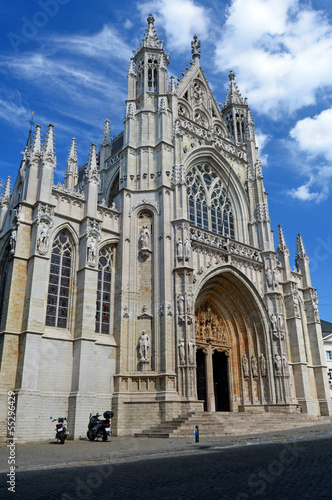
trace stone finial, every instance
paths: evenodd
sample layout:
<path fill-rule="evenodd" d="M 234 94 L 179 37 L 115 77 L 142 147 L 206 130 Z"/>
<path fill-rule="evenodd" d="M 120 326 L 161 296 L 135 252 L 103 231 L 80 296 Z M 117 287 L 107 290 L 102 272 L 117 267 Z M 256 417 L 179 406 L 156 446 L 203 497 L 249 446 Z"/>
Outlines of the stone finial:
<path fill-rule="evenodd" d="M 192 54 L 193 57 L 195 62 L 199 60 L 201 52 L 201 43 L 196 34 L 195 34 L 193 38 L 193 41 L 191 42 Z"/>
<path fill-rule="evenodd" d="M 78 174 L 78 170 L 77 147 L 77 143 L 76 138 L 73 138 L 72 140 L 68 158 L 67 163 L 67 167 L 65 175 L 65 187 L 68 188 L 72 188 L 77 184 Z"/>
<path fill-rule="evenodd" d="M 144 47 L 156 49 L 162 49 L 163 45 L 163 41 L 159 41 L 158 36 L 154 27 L 154 23 L 155 19 L 151 13 L 147 19 L 148 23 L 148 27 L 144 36 L 143 41 L 140 48 Z"/>
<path fill-rule="evenodd" d="M 76 138 L 73 138 L 72 140 L 70 149 L 68 158 L 68 162 L 71 161 L 77 162 L 78 161 L 77 156 L 77 142 Z"/>
<path fill-rule="evenodd" d="M 128 74 L 127 76 L 129 77 L 130 76 L 136 76 L 135 66 L 134 65 L 134 61 L 132 57 L 130 60 L 128 72 Z"/>
<path fill-rule="evenodd" d="M 289 255 L 289 251 L 287 246 L 282 228 L 282 226 L 280 225 L 278 225 L 278 246 L 277 250 L 284 253 L 288 253 Z"/>
<path fill-rule="evenodd" d="M 110 122 L 107 118 L 105 121 L 101 145 L 104 146 L 110 145 L 111 141 L 110 136 L 111 131 L 110 128 Z"/>
<path fill-rule="evenodd" d="M 170 81 L 169 90 L 170 94 L 176 94 L 177 90 L 176 92 L 176 85 L 174 79 L 174 77 L 172 76 L 170 77 Z"/>

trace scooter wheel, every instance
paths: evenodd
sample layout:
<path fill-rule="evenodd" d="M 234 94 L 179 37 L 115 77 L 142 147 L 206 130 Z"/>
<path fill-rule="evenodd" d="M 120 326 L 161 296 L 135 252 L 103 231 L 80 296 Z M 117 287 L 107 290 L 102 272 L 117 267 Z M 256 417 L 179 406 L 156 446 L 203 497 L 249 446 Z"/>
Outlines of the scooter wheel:
<path fill-rule="evenodd" d="M 61 444 L 64 444 L 65 440 L 65 436 L 62 432 L 59 437 L 60 439 Z"/>
<path fill-rule="evenodd" d="M 106 442 L 108 438 L 108 436 L 106 432 L 104 432 L 102 438 L 103 441 Z"/>
<path fill-rule="evenodd" d="M 93 441 L 95 439 L 96 435 L 89 430 L 87 432 L 87 436 L 90 441 Z"/>

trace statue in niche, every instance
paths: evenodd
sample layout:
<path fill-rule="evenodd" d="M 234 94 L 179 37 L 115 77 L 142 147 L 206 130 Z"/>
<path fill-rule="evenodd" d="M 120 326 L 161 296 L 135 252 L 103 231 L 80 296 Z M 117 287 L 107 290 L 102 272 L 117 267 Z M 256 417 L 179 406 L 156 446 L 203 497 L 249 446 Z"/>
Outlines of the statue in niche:
<path fill-rule="evenodd" d="M 273 277 L 274 285 L 276 288 L 279 284 L 279 272 L 277 268 L 275 267 L 273 270 Z"/>
<path fill-rule="evenodd" d="M 292 293 L 294 309 L 294 313 L 296 317 L 299 317 L 299 300 L 297 287 L 295 283 L 293 283 L 292 286 Z"/>
<path fill-rule="evenodd" d="M 96 257 L 96 240 L 94 236 L 90 236 L 88 241 L 87 250 L 87 257 L 88 263 L 95 263 Z"/>
<path fill-rule="evenodd" d="M 182 260 L 183 258 L 183 244 L 181 239 L 179 237 L 179 239 L 177 243 L 177 256 L 178 260 Z"/>
<path fill-rule="evenodd" d="M 271 288 L 273 285 L 273 277 L 272 272 L 270 268 L 266 268 L 265 273 L 266 271 L 266 282 L 268 287 Z"/>
<path fill-rule="evenodd" d="M 147 361 L 149 360 L 148 355 L 148 350 L 150 346 L 150 339 L 145 330 L 143 330 L 141 336 L 139 340 L 139 352 L 140 360 L 143 361 Z"/>
<path fill-rule="evenodd" d="M 179 347 L 179 351 L 180 365 L 184 365 L 185 363 L 185 345 L 183 337 L 179 342 L 178 349 Z"/>
<path fill-rule="evenodd" d="M 282 363 L 284 371 L 284 375 L 289 375 L 288 365 L 288 361 L 286 356 L 285 353 L 282 353 Z"/>
<path fill-rule="evenodd" d="M 178 308 L 178 312 L 179 316 L 183 316 L 184 314 L 184 300 L 185 300 L 182 294 L 178 294 L 177 302 Z"/>
<path fill-rule="evenodd" d="M 260 368 L 261 376 L 264 377 L 266 376 L 266 362 L 265 358 L 263 354 L 261 354 L 260 357 Z"/>
<path fill-rule="evenodd" d="M 316 301 L 314 301 L 313 304 L 314 318 L 315 322 L 320 322 L 319 309 L 318 305 Z"/>
<path fill-rule="evenodd" d="M 47 225 L 44 223 L 40 230 L 37 242 L 37 250 L 42 253 L 43 253 L 47 252 L 49 243 L 49 231 Z"/>
<path fill-rule="evenodd" d="M 168 316 L 172 316 L 172 308 L 170 302 L 167 306 L 167 314 Z"/>
<path fill-rule="evenodd" d="M 191 246 L 190 242 L 188 238 L 185 239 L 184 248 L 184 257 L 186 261 L 189 260 L 191 251 Z"/>
<path fill-rule="evenodd" d="M 273 312 L 270 317 L 270 318 L 272 325 L 272 329 L 273 333 L 277 332 L 278 331 L 277 324 L 277 318 L 275 314 Z"/>
<path fill-rule="evenodd" d="M 258 371 L 257 360 L 254 354 L 253 356 L 252 354 L 251 359 L 251 364 L 252 376 L 255 378 L 259 377 L 258 376 Z"/>
<path fill-rule="evenodd" d="M 225 344 L 227 343 L 227 338 L 225 330 L 222 335 L 222 343 Z"/>
<path fill-rule="evenodd" d="M 150 233 L 148 229 L 148 226 L 144 225 L 141 230 L 139 240 L 140 249 L 146 249 L 148 248 Z"/>
<path fill-rule="evenodd" d="M 277 352 L 275 355 L 275 363 L 274 361 L 276 374 L 278 376 L 280 376 L 282 375 L 282 360 L 279 354 Z"/>
<path fill-rule="evenodd" d="M 188 348 L 188 350 L 189 364 L 194 366 L 195 362 L 196 346 L 194 338 L 189 341 Z"/>
<path fill-rule="evenodd" d="M 249 378 L 249 363 L 246 355 L 245 353 L 242 357 L 242 362 L 243 374 L 244 378 Z"/>
<path fill-rule="evenodd" d="M 187 296 L 187 314 L 192 314 L 193 298 L 191 293 L 188 293 Z"/>

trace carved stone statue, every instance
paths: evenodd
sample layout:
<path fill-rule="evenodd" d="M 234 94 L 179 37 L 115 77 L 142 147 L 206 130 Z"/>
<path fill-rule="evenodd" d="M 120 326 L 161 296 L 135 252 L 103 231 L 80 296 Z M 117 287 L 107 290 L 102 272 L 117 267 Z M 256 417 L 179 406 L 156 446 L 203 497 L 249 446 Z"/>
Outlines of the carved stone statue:
<path fill-rule="evenodd" d="M 185 300 L 182 294 L 179 294 L 177 300 L 178 310 L 178 314 L 181 316 L 185 315 L 184 314 L 184 300 Z"/>
<path fill-rule="evenodd" d="M 179 239 L 177 243 L 177 256 L 178 260 L 182 260 L 183 258 L 183 244 L 181 239 L 179 237 Z"/>
<path fill-rule="evenodd" d="M 195 341 L 196 340 L 192 339 L 189 341 L 188 348 L 189 365 L 194 365 L 196 360 L 195 361 L 196 347 Z"/>
<path fill-rule="evenodd" d="M 265 358 L 263 354 L 261 354 L 260 357 L 260 368 L 261 376 L 264 377 L 266 376 L 266 362 Z"/>
<path fill-rule="evenodd" d="M 276 374 L 278 376 L 280 376 L 282 375 L 282 360 L 279 354 L 277 352 L 275 355 L 275 363 L 274 361 Z"/>
<path fill-rule="evenodd" d="M 139 241 L 140 249 L 146 249 L 148 248 L 150 233 L 147 226 L 143 226 L 140 233 Z"/>
<path fill-rule="evenodd" d="M 10 253 L 13 254 L 15 253 L 16 246 L 17 232 L 17 227 L 15 226 L 13 226 L 11 232 L 9 240 L 10 246 Z"/>
<path fill-rule="evenodd" d="M 179 351 L 180 365 L 184 365 L 185 363 L 185 345 L 183 337 L 179 342 L 178 349 L 179 347 Z"/>
<path fill-rule="evenodd" d="M 47 225 L 44 223 L 40 230 L 37 242 L 37 248 L 39 252 L 43 253 L 47 252 L 49 243 L 49 231 Z"/>
<path fill-rule="evenodd" d="M 191 251 L 191 246 L 190 242 L 188 238 L 185 239 L 184 248 L 184 254 L 185 260 L 189 260 Z"/>
<path fill-rule="evenodd" d="M 272 325 L 272 329 L 273 333 L 277 332 L 278 331 L 277 324 L 277 318 L 275 314 L 273 312 L 270 317 L 270 318 Z"/>
<path fill-rule="evenodd" d="M 149 360 L 148 355 L 148 350 L 150 346 L 150 339 L 145 330 L 143 330 L 141 336 L 139 340 L 139 352 L 140 360 L 144 361 L 148 361 Z"/>
<path fill-rule="evenodd" d="M 188 293 L 187 296 L 187 314 L 192 314 L 193 298 L 191 293 Z"/>
<path fill-rule="evenodd" d="M 96 257 L 96 240 L 94 236 L 90 236 L 89 239 L 87 249 L 87 257 L 88 263 L 95 263 Z"/>
<path fill-rule="evenodd" d="M 251 359 L 251 364 L 252 376 L 255 378 L 259 377 L 258 376 L 258 371 L 257 360 L 254 354 L 253 356 L 252 354 Z"/>
<path fill-rule="evenodd" d="M 247 358 L 245 354 L 242 357 L 242 362 L 243 374 L 244 378 L 249 378 L 249 363 Z"/>

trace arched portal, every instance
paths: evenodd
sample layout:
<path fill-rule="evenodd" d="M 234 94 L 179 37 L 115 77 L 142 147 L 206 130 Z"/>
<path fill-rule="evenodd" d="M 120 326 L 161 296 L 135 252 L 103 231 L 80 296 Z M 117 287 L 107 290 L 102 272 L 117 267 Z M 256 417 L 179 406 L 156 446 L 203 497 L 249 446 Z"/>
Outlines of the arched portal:
<path fill-rule="evenodd" d="M 275 391 L 271 382 L 271 350 L 268 332 L 268 324 L 264 307 L 255 289 L 240 272 L 230 268 L 205 280 L 197 296 L 195 307 L 195 332 L 197 351 L 197 391 L 198 399 L 203 400 L 205 411 L 237 411 L 246 409 L 250 406 L 266 405 L 275 402 Z"/>

